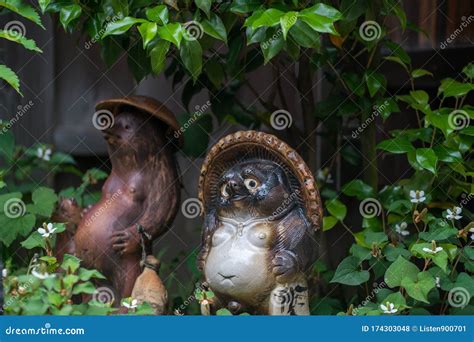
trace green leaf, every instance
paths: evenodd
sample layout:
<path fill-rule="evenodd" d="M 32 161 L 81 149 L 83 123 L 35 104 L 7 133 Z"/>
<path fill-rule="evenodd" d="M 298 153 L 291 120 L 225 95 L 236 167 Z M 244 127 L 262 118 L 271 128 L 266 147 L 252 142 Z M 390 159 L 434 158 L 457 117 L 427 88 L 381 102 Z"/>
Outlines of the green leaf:
<path fill-rule="evenodd" d="M 353 180 L 343 186 L 342 191 L 345 194 L 349 196 L 355 196 L 358 200 L 363 200 L 369 197 L 373 197 L 374 196 L 374 192 L 373 188 L 365 183 L 361 180 Z"/>
<path fill-rule="evenodd" d="M 0 64 L 0 79 L 2 79 L 5 81 L 13 88 L 22 96 L 23 96 L 20 90 L 20 81 L 18 77 L 15 72 L 14 72 L 9 68 L 5 65 Z"/>
<path fill-rule="evenodd" d="M 447 272 L 447 268 L 448 256 L 447 252 L 444 249 L 436 253 L 429 253 L 422 249 L 432 249 L 432 243 L 418 243 L 410 246 L 410 251 L 417 257 L 426 259 L 430 259 L 445 272 Z"/>
<path fill-rule="evenodd" d="M 470 63 L 464 67 L 462 71 L 468 78 L 473 79 L 474 77 L 474 63 L 470 62 L 472 63 Z"/>
<path fill-rule="evenodd" d="M 46 244 L 45 245 L 45 241 L 39 233 L 35 231 L 25 240 L 21 242 L 21 246 L 27 249 L 40 248 L 45 248 Z"/>
<path fill-rule="evenodd" d="M 169 50 L 171 42 L 164 40 L 159 40 L 153 47 L 150 51 L 150 56 L 152 69 L 155 74 L 160 74 L 164 68 L 166 63 L 166 56 Z"/>
<path fill-rule="evenodd" d="M 281 35 L 271 35 L 271 30 L 267 35 L 269 38 L 260 44 L 264 58 L 264 64 L 266 64 L 282 50 L 285 44 L 285 42 Z"/>
<path fill-rule="evenodd" d="M 408 72 L 408 67 L 406 63 L 402 61 L 399 57 L 393 56 L 388 56 L 384 57 L 384 59 L 389 61 L 394 62 L 400 65 Z"/>
<path fill-rule="evenodd" d="M 222 308 L 216 311 L 216 315 L 221 316 L 232 316 L 232 314 L 229 310 L 225 308 Z"/>
<path fill-rule="evenodd" d="M 326 206 L 330 214 L 337 218 L 339 221 L 343 221 L 346 216 L 347 212 L 347 208 L 346 207 L 343 203 L 336 199 L 331 199 L 333 200 L 326 201 Z"/>
<path fill-rule="evenodd" d="M 381 300 L 382 305 L 384 303 L 390 302 L 388 303 L 393 303 L 398 310 L 401 311 L 407 307 L 406 305 L 406 301 L 402 294 L 399 292 L 394 292 L 396 293 L 392 293 L 386 297 L 382 302 Z"/>
<path fill-rule="evenodd" d="M 270 8 L 261 13 L 260 14 L 257 18 L 253 20 L 251 27 L 254 29 L 256 29 L 260 27 L 270 27 L 279 24 L 280 19 L 284 14 L 285 13 L 277 9 L 271 8 Z"/>
<path fill-rule="evenodd" d="M 210 18 L 211 19 L 202 21 L 201 24 L 203 28 L 205 33 L 215 38 L 224 41 L 227 45 L 227 34 L 226 29 L 220 17 L 213 13 L 212 13 Z"/>
<path fill-rule="evenodd" d="M 202 49 L 200 43 L 196 40 L 183 40 L 180 50 L 180 56 L 186 68 L 190 73 L 194 81 L 195 81 L 200 74 L 202 70 Z"/>
<path fill-rule="evenodd" d="M 168 15 L 169 17 L 168 8 L 164 5 L 159 5 L 154 7 L 146 9 L 146 15 L 147 19 L 153 22 L 155 22 L 161 25 L 164 25 L 168 23 Z"/>
<path fill-rule="evenodd" d="M 33 203 L 27 206 L 28 210 L 32 213 L 46 217 L 50 217 L 52 213 L 58 198 L 53 189 L 48 188 L 44 187 L 38 187 L 32 194 L 32 199 Z"/>
<path fill-rule="evenodd" d="M 230 11 L 234 13 L 240 14 L 244 14 L 258 10 L 262 5 L 262 2 L 259 0 L 234 0 L 230 8 Z"/>
<path fill-rule="evenodd" d="M 304 10 L 303 12 L 308 13 L 310 13 L 325 17 L 332 20 L 332 21 L 336 21 L 342 18 L 342 13 L 333 7 L 322 3 L 319 3 L 315 5 Z"/>
<path fill-rule="evenodd" d="M 414 264 L 407 260 L 400 255 L 387 269 L 384 278 L 385 283 L 391 288 L 395 287 L 400 286 L 403 278 L 408 278 L 413 280 L 417 279 L 417 275 L 419 271 L 418 267 Z"/>
<path fill-rule="evenodd" d="M 184 154 L 193 157 L 201 157 L 208 147 L 209 135 L 212 131 L 213 127 L 212 122 L 212 118 L 209 114 L 205 114 L 198 112 L 191 115 L 187 113 L 180 115 L 177 119 L 180 124 L 181 130 L 176 134 L 181 133 L 184 137 L 184 146 L 182 150 Z"/>
<path fill-rule="evenodd" d="M 65 254 L 63 258 L 63 261 L 61 265 L 61 268 L 66 271 L 73 273 L 79 268 L 81 260 L 78 258 L 74 256 L 69 254 Z"/>
<path fill-rule="evenodd" d="M 207 16 L 208 18 L 210 15 L 210 9 L 212 4 L 212 0 L 195 0 L 195 2 L 196 6 L 204 12 Z"/>
<path fill-rule="evenodd" d="M 142 24 L 138 27 L 138 30 L 142 38 L 143 42 L 143 48 L 145 49 L 148 45 L 155 37 L 157 34 L 157 29 L 158 27 L 156 23 L 147 22 Z"/>
<path fill-rule="evenodd" d="M 298 19 L 295 24 L 289 29 L 290 36 L 297 44 L 303 47 L 310 48 L 319 48 L 320 44 L 320 38 L 318 34 L 314 32 L 310 26 Z"/>
<path fill-rule="evenodd" d="M 411 74 L 413 78 L 417 78 L 428 75 L 431 76 L 433 76 L 434 75 L 430 72 L 424 69 L 414 69 Z"/>
<path fill-rule="evenodd" d="M 82 8 L 78 5 L 76 4 L 72 4 L 74 5 L 68 5 L 61 8 L 60 13 L 60 21 L 64 29 L 67 30 L 68 26 L 74 21 L 79 18 L 82 12 Z"/>
<path fill-rule="evenodd" d="M 410 152 L 416 150 L 408 139 L 401 137 L 397 138 L 385 140 L 379 143 L 377 146 L 378 149 L 381 149 L 394 154 L 398 154 Z"/>
<path fill-rule="evenodd" d="M 346 285 L 354 286 L 359 285 L 369 280 L 370 276 L 369 272 L 365 270 L 360 271 L 360 262 L 359 258 L 353 256 L 349 256 L 344 259 L 339 265 L 336 270 L 334 276 L 330 282 L 333 283 L 340 283 Z"/>
<path fill-rule="evenodd" d="M 21 237 L 28 235 L 31 231 L 35 223 L 35 216 L 32 214 L 26 214 L 22 216 L 15 218 L 9 218 L 3 215 L 3 212 L 0 216 L 0 240 L 4 245 L 9 246 L 16 238 Z"/>
<path fill-rule="evenodd" d="M 281 26 L 284 39 L 285 39 L 286 41 L 288 32 L 291 28 L 296 22 L 298 18 L 298 12 L 292 11 L 285 13 L 280 19 L 280 24 Z"/>
<path fill-rule="evenodd" d="M 462 83 L 450 78 L 448 78 L 441 81 L 441 84 L 438 90 L 438 95 L 442 94 L 446 97 L 458 97 L 463 96 L 467 94 L 472 90 L 474 89 L 474 84 L 470 83 Z"/>
<path fill-rule="evenodd" d="M 106 279 L 99 271 L 92 269 L 88 269 L 80 268 L 78 274 L 79 279 L 82 281 L 87 281 L 91 279 L 91 278 L 102 279 Z"/>
<path fill-rule="evenodd" d="M 427 104 L 429 100 L 429 96 L 428 95 L 425 91 L 421 90 L 418 90 L 414 91 L 410 91 L 410 96 L 419 104 L 423 104 L 421 105 Z"/>
<path fill-rule="evenodd" d="M 24 3 L 20 0 L 0 0 L 0 7 L 4 7 L 35 23 L 44 29 L 45 29 L 42 23 L 39 15 L 33 7 Z"/>
<path fill-rule="evenodd" d="M 369 91 L 370 97 L 374 97 L 377 92 L 382 91 L 382 93 L 385 91 L 386 83 L 385 77 L 381 74 L 376 72 L 367 72 L 364 76 Z"/>
<path fill-rule="evenodd" d="M 91 282 L 86 282 L 84 283 L 80 283 L 74 286 L 72 293 L 73 294 L 79 294 L 83 293 L 88 294 L 92 294 L 96 292 L 96 290 L 94 286 Z"/>
<path fill-rule="evenodd" d="M 4 38 L 17 43 L 23 45 L 26 49 L 39 52 L 41 53 L 42 51 L 41 49 L 37 47 L 35 41 L 27 38 L 16 32 L 11 30 L 9 31 L 0 30 L 0 38 Z"/>
<path fill-rule="evenodd" d="M 338 222 L 338 221 L 335 217 L 331 216 L 324 216 L 323 219 L 323 231 L 325 231 L 329 230 L 335 226 Z"/>
<path fill-rule="evenodd" d="M 433 150 L 429 148 L 418 148 L 420 149 L 416 149 L 416 160 L 420 166 L 436 175 L 436 169 L 438 158 Z"/>
<path fill-rule="evenodd" d="M 444 223 L 443 224 L 439 224 L 432 227 L 431 223 L 429 231 L 420 233 L 419 236 L 422 239 L 429 242 L 433 240 L 437 241 L 441 241 L 457 235 L 458 231 L 458 230 L 452 227 L 447 223 L 443 220 L 439 219 L 440 223 Z"/>
<path fill-rule="evenodd" d="M 405 288 L 409 296 L 417 300 L 421 301 L 425 303 L 429 303 L 427 296 L 431 289 L 435 287 L 436 282 L 432 275 L 428 272 L 422 272 L 417 275 L 416 281 L 409 277 L 404 277 L 401 282 L 401 287 Z"/>
<path fill-rule="evenodd" d="M 170 23 L 163 26 L 158 27 L 158 33 L 161 38 L 168 41 L 172 43 L 179 48 L 183 37 L 183 27 L 178 23 Z"/>
<path fill-rule="evenodd" d="M 317 14 L 311 13 L 307 10 L 303 10 L 298 14 L 298 18 L 300 19 L 310 26 L 314 31 L 319 32 L 326 33 L 330 33 L 339 37 L 339 33 L 335 29 L 333 24 L 334 20 Z"/>
<path fill-rule="evenodd" d="M 366 230 L 365 232 L 364 230 L 365 243 L 370 246 L 377 245 L 375 246 L 379 247 L 385 244 L 388 240 L 386 233 L 382 232 L 376 232 L 368 230 Z"/>
<path fill-rule="evenodd" d="M 128 31 L 133 25 L 146 22 L 147 21 L 143 19 L 139 19 L 131 17 L 125 17 L 121 19 L 110 23 L 109 23 L 103 36 L 102 35 L 102 39 L 108 36 L 113 35 L 120 35 Z M 179 26 L 181 25 L 177 24 L 175 24 Z"/>

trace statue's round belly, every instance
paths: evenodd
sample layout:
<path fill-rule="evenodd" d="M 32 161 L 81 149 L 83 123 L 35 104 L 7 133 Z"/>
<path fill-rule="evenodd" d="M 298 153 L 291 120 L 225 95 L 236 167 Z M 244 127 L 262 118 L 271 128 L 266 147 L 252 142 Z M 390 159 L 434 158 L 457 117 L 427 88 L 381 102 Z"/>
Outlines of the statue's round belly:
<path fill-rule="evenodd" d="M 204 267 L 205 278 L 212 290 L 232 297 L 243 301 L 252 302 L 257 300 L 256 296 L 261 294 L 269 289 L 275 281 L 269 265 L 270 258 L 268 249 L 257 248 L 249 243 L 247 239 L 241 238 L 231 238 L 224 243 L 211 248 Z"/>

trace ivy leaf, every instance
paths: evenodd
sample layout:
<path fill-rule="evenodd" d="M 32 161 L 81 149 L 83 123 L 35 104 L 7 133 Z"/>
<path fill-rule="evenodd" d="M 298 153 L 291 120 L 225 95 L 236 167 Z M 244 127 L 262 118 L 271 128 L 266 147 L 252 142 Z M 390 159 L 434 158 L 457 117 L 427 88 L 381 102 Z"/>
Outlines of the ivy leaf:
<path fill-rule="evenodd" d="M 200 43 L 196 40 L 183 40 L 180 50 L 180 56 L 186 68 L 190 73 L 194 81 L 196 81 L 202 70 L 202 49 Z"/>
<path fill-rule="evenodd" d="M 205 33 L 215 38 L 224 41 L 227 45 L 227 34 L 226 29 L 220 17 L 213 13 L 211 15 L 209 20 L 205 20 L 201 22 L 201 24 L 203 28 Z"/>
<path fill-rule="evenodd" d="M 81 260 L 78 258 L 74 256 L 69 254 L 65 254 L 63 258 L 63 263 L 62 261 L 61 267 L 64 271 L 68 271 L 71 273 L 73 273 L 77 271 L 80 265 Z"/>
<path fill-rule="evenodd" d="M 143 42 L 143 48 L 146 49 L 146 48 L 150 42 L 154 39 L 157 34 L 157 24 L 155 23 L 148 22 L 141 24 L 138 28 L 138 30 L 142 38 Z"/>
<path fill-rule="evenodd" d="M 337 223 L 338 221 L 335 217 L 331 216 L 324 216 L 323 219 L 323 231 L 325 231 L 329 230 L 334 227 Z"/>
<path fill-rule="evenodd" d="M 359 285 L 369 280 L 370 276 L 369 272 L 365 270 L 360 271 L 360 264 L 361 262 L 358 257 L 350 256 L 344 259 L 339 265 L 336 270 L 334 276 L 330 282 L 333 283 L 341 283 L 341 284 L 354 286 Z"/>
<path fill-rule="evenodd" d="M 168 20 L 169 15 L 168 8 L 164 5 L 159 5 L 154 7 L 146 9 L 146 15 L 147 19 L 158 24 L 163 25 L 167 24 L 169 19 Z"/>
<path fill-rule="evenodd" d="M 251 28 L 256 29 L 260 27 L 270 27 L 279 24 L 280 19 L 284 14 L 285 13 L 279 10 L 273 8 L 269 8 L 271 9 L 268 9 L 263 12 L 259 13 L 259 16 L 252 21 Z"/>
<path fill-rule="evenodd" d="M 416 149 L 416 160 L 420 166 L 436 175 L 436 167 L 438 159 L 438 158 L 433 150 L 429 148 L 418 148 L 420 149 Z"/>
<path fill-rule="evenodd" d="M 60 21 L 64 29 L 67 30 L 68 26 L 75 20 L 80 17 L 81 13 L 82 13 L 82 9 L 79 5 L 75 4 L 71 5 L 68 5 L 61 8 L 60 13 Z"/>
<path fill-rule="evenodd" d="M 53 211 L 55 205 L 58 199 L 58 198 L 53 189 L 48 188 L 44 187 L 38 187 L 32 194 L 32 198 L 33 204 L 29 204 L 27 207 L 28 211 L 32 213 L 46 217 L 50 217 Z"/>
<path fill-rule="evenodd" d="M 436 282 L 432 275 L 428 272 L 422 272 L 417 275 L 416 281 L 408 277 L 404 277 L 401 282 L 401 287 L 405 288 L 409 296 L 415 299 L 429 304 L 427 296 L 431 289 L 435 287 Z"/>
<path fill-rule="evenodd" d="M 45 245 L 45 241 L 40 234 L 36 231 L 35 231 L 25 240 L 21 242 L 21 246 L 27 249 L 31 249 L 40 247 L 41 248 L 45 248 L 46 244 Z"/>
<path fill-rule="evenodd" d="M 5 65 L 0 64 L 0 79 L 2 79 L 5 81 L 13 88 L 22 96 L 24 96 L 23 95 L 20 90 L 20 81 L 16 73 L 9 68 Z"/>
<path fill-rule="evenodd" d="M 20 0 L 0 0 L 0 7 L 4 7 L 35 23 L 44 29 L 45 28 L 42 23 L 39 15 L 33 7 L 24 3 Z"/>
<path fill-rule="evenodd" d="M 286 41 L 288 32 L 290 29 L 296 22 L 298 18 L 298 12 L 292 11 L 290 11 L 286 13 L 280 18 L 280 24 L 281 26 L 284 39 L 285 39 Z"/>
<path fill-rule="evenodd" d="M 195 2 L 196 6 L 204 12 L 207 16 L 208 18 L 210 15 L 210 9 L 212 4 L 212 0 L 195 0 Z"/>
<path fill-rule="evenodd" d="M 147 21 L 143 19 L 139 19 L 131 17 L 125 17 L 121 19 L 110 23 L 109 23 L 103 36 L 102 35 L 102 39 L 108 36 L 113 35 L 120 35 L 126 32 L 134 25 L 138 23 L 142 23 Z"/>
<path fill-rule="evenodd" d="M 178 23 L 170 23 L 163 26 L 158 27 L 158 35 L 163 39 L 168 41 L 172 43 L 179 48 L 183 37 L 183 27 Z"/>
<path fill-rule="evenodd" d="M 343 203 L 336 199 L 331 199 L 333 200 L 326 201 L 326 206 L 330 214 L 337 218 L 339 221 L 343 221 L 346 216 L 347 212 L 347 208 L 346 207 Z"/>
<path fill-rule="evenodd" d="M 361 180 L 353 180 L 348 183 L 347 183 L 343 186 L 342 191 L 345 194 L 349 196 L 355 196 L 358 200 L 363 200 L 369 197 L 373 197 L 374 195 L 374 191 L 372 187 L 365 183 Z"/>
<path fill-rule="evenodd" d="M 405 257 L 399 256 L 387 269 L 384 278 L 385 283 L 391 288 L 395 287 L 400 286 L 403 278 L 408 278 L 414 280 L 416 279 L 419 272 L 419 270 L 417 266 L 404 258 Z"/>
<path fill-rule="evenodd" d="M 157 75 L 161 73 L 165 66 L 166 62 L 166 56 L 169 50 L 171 42 L 164 40 L 159 40 L 152 48 L 150 51 L 151 66 L 153 71 Z"/>
<path fill-rule="evenodd" d="M 34 40 L 29 39 L 14 31 L 10 31 L 0 30 L 0 38 L 4 38 L 13 42 L 20 44 L 27 49 L 33 51 L 42 52 L 42 50 L 36 46 L 36 44 Z"/>
<path fill-rule="evenodd" d="M 415 151 L 415 149 L 409 140 L 405 138 L 401 137 L 397 137 L 397 138 L 385 140 L 379 143 L 377 146 L 378 149 L 381 149 L 394 154 L 400 154 Z"/>

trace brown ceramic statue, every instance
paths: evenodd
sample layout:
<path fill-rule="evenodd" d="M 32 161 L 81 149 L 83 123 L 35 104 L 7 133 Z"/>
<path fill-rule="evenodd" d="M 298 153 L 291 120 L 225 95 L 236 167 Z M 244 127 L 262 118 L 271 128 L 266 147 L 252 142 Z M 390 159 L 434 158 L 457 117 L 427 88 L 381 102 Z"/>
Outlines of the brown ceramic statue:
<path fill-rule="evenodd" d="M 254 131 L 242 131 L 224 137 L 211 148 L 202 166 L 199 187 L 199 196 L 203 206 L 205 218 L 199 265 L 204 274 L 204 279 L 217 298 L 217 307 L 225 307 L 235 313 L 242 312 L 275 315 L 309 315 L 308 287 L 305 273 L 315 260 L 316 245 L 315 232 L 321 225 L 322 207 L 316 184 L 309 169 L 298 153 L 273 135 Z"/>
<path fill-rule="evenodd" d="M 154 240 L 166 231 L 176 215 L 179 203 L 180 185 L 178 181 L 177 166 L 173 155 L 177 141 L 172 141 L 174 131 L 180 128 L 173 114 L 155 99 L 139 96 L 108 100 L 98 103 L 96 110 L 109 110 L 114 116 L 113 125 L 103 131 L 107 142 L 112 169 L 102 189 L 102 195 L 98 203 L 93 206 L 83 215 L 74 237 L 74 253 L 82 259 L 85 267 L 97 269 L 105 275 L 118 298 L 130 297 L 136 280 L 141 272 L 140 261 L 141 257 L 140 238 L 136 228 L 137 224 L 141 225 L 150 237 L 146 244 L 151 245 Z"/>

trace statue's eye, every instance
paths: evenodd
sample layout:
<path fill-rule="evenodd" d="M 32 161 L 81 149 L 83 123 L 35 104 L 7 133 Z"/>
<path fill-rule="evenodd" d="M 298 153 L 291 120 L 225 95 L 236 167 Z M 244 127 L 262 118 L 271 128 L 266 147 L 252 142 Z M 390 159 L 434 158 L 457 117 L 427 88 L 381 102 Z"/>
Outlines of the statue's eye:
<path fill-rule="evenodd" d="M 231 196 L 230 195 L 227 190 L 227 184 L 223 184 L 225 185 L 222 185 L 221 190 L 221 194 L 223 198 L 227 198 Z"/>
<path fill-rule="evenodd" d="M 253 190 L 257 189 L 259 185 L 260 185 L 258 181 L 252 178 L 248 178 L 244 180 L 244 183 L 248 190 Z"/>

